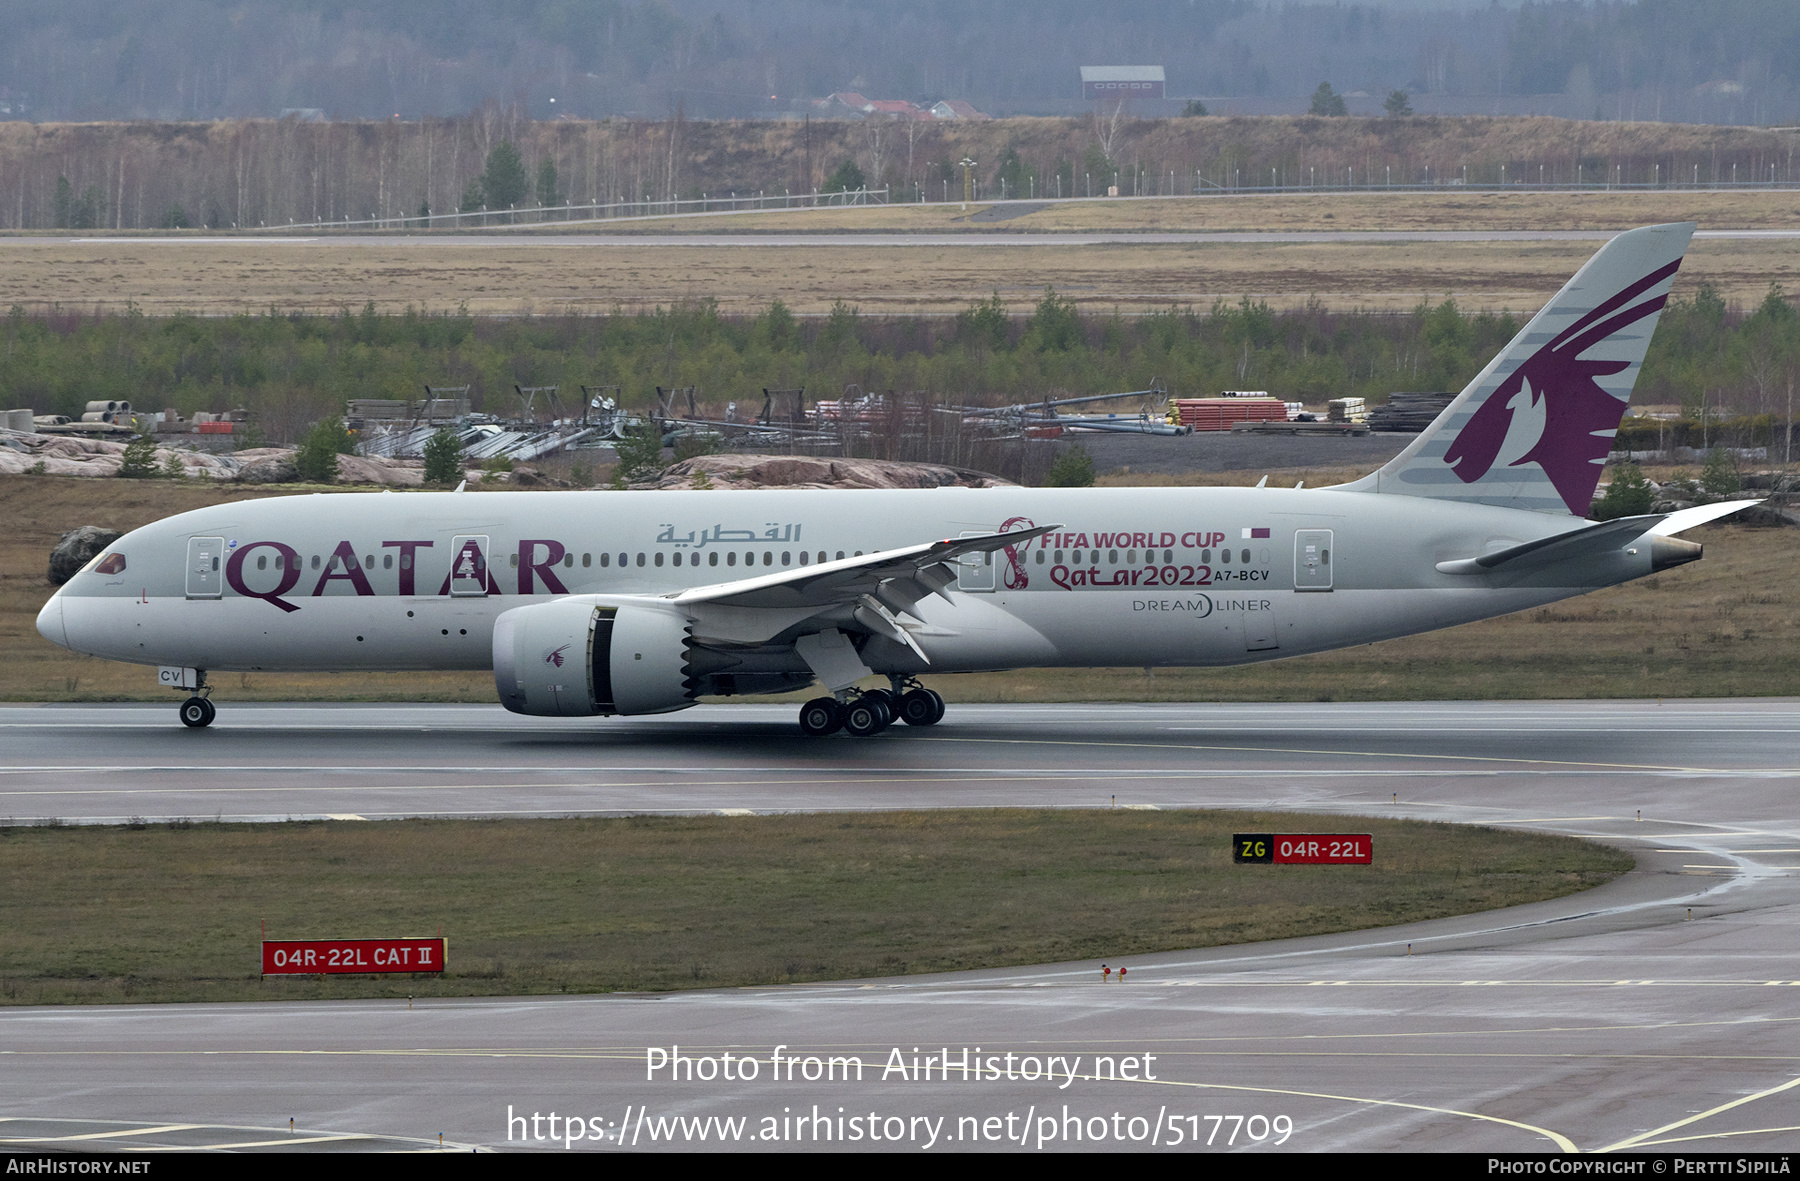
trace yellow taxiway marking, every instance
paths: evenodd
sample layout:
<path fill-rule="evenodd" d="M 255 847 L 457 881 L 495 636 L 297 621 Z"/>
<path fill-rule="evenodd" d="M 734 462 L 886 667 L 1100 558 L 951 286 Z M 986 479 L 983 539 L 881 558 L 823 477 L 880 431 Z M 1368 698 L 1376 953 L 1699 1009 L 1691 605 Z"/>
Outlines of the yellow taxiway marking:
<path fill-rule="evenodd" d="M 1692 1136 L 1668 1138 L 1646 1141 L 1640 1141 L 1633 1147 L 1644 1148 L 1659 1145 L 1729 1138 L 1733 1137 L 1784 1133 L 1800 1131 L 1800 1126 L 1787 1126 L 1705 1134 Z"/>
<path fill-rule="evenodd" d="M 193 1151 L 232 1150 L 263 1147 L 377 1139 L 382 1138 L 369 1134 L 339 1134 L 307 1137 L 287 1137 L 269 1140 L 212 1144 L 156 1146 L 143 1151 Z"/>
<path fill-rule="evenodd" d="M 1740 1098 L 1604 1147 L 1595 1151 L 1608 1152 L 1638 1146 L 1643 1142 L 1669 1132 L 1701 1121 L 1711 1117 L 1770 1096 L 1784 1092 L 1800 1085 L 1800 1075 L 1779 1085 Z"/>
<path fill-rule="evenodd" d="M 141 1135 L 150 1135 L 178 1131 L 190 1130 L 205 1126 L 196 1124 L 179 1124 L 153 1127 L 137 1127 L 119 1130 L 71 1135 L 35 1137 L 3 1138 L 0 1142 L 17 1144 L 86 1141 Z"/>

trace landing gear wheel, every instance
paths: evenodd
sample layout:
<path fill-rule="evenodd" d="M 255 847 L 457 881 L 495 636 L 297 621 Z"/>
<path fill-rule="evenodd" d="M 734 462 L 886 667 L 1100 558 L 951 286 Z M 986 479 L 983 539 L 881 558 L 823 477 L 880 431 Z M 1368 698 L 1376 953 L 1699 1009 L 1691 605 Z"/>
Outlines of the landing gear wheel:
<path fill-rule="evenodd" d="M 181 705 L 179 712 L 181 720 L 185 726 L 192 728 L 204 728 L 212 723 L 216 715 L 216 707 L 206 698 L 196 696 L 188 699 Z"/>
<path fill-rule="evenodd" d="M 843 726 L 846 731 L 857 737 L 871 736 L 886 728 L 892 722 L 892 715 L 887 706 L 885 695 L 867 694 L 853 701 L 843 709 Z"/>
<path fill-rule="evenodd" d="M 833 697 L 821 697 L 809 701 L 802 706 L 799 717 L 799 723 L 803 733 L 814 737 L 829 735 L 844 726 L 844 711 Z"/>
<path fill-rule="evenodd" d="M 930 689 L 918 688 L 908 692 L 900 698 L 899 716 L 902 721 L 913 726 L 930 726 L 941 720 L 945 712 L 945 705 L 940 695 Z"/>

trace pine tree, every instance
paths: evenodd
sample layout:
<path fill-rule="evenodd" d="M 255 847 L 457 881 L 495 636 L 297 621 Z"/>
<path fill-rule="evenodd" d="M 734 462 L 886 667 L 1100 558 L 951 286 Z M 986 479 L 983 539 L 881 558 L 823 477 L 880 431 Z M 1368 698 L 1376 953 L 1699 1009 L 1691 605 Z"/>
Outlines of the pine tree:
<path fill-rule="evenodd" d="M 664 466 L 662 433 L 656 422 L 644 418 L 613 445 L 619 461 L 614 473 L 614 485 L 619 488 L 632 481 L 651 478 L 660 474 Z"/>
<path fill-rule="evenodd" d="M 1653 498 L 1653 488 L 1636 464 L 1625 463 L 1616 468 L 1605 493 L 1593 507 L 1592 514 L 1594 519 L 1604 521 L 1645 514 L 1650 511 Z"/>
<path fill-rule="evenodd" d="M 302 442 L 295 454 L 295 464 L 300 481 L 312 483 L 335 483 L 338 477 L 338 458 L 341 442 L 347 436 L 341 418 L 331 417 L 319 422 Z"/>
<path fill-rule="evenodd" d="M 491 210 L 504 210 L 523 204 L 529 189 L 528 180 L 519 151 L 509 140 L 502 140 L 488 155 L 480 181 L 486 205 Z"/>
<path fill-rule="evenodd" d="M 448 484 L 461 479 L 463 450 L 459 439 L 455 433 L 448 428 L 440 428 L 427 442 L 423 450 L 424 468 L 423 481 L 432 484 Z"/>
<path fill-rule="evenodd" d="M 1090 454 L 1079 444 L 1060 450 L 1046 475 L 1046 485 L 1052 487 L 1088 487 L 1093 485 L 1095 480 L 1094 462 Z"/>
<path fill-rule="evenodd" d="M 146 434 L 140 434 L 125 446 L 118 475 L 123 478 L 149 479 L 158 476 L 158 469 L 155 459 L 156 444 L 154 439 Z"/>

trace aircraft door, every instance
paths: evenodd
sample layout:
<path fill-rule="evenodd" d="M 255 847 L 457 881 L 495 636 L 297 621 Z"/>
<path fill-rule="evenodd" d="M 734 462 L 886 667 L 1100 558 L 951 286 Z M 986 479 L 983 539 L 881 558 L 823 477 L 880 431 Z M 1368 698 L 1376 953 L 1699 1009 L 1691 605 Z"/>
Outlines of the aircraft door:
<path fill-rule="evenodd" d="M 488 594 L 490 579 L 488 564 L 489 540 L 488 535 L 461 535 L 453 538 L 450 594 L 454 597 L 480 597 Z"/>
<path fill-rule="evenodd" d="M 185 591 L 187 599 L 219 599 L 222 594 L 223 577 L 224 539 L 217 537 L 191 537 L 188 541 Z"/>
<path fill-rule="evenodd" d="M 995 552 L 965 554 L 957 559 L 958 574 L 957 589 L 970 592 L 994 592 L 996 584 Z M 983 531 L 963 531 L 960 536 L 964 537 L 985 536 Z"/>
<path fill-rule="evenodd" d="M 1303 529 L 1296 531 L 1294 585 L 1295 591 L 1331 591 L 1333 587 L 1333 531 L 1328 529 Z"/>

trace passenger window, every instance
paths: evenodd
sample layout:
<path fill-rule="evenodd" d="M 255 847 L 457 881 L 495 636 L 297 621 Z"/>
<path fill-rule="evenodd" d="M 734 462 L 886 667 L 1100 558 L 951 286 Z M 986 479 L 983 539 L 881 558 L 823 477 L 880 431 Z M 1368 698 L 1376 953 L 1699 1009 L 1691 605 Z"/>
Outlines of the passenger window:
<path fill-rule="evenodd" d="M 263 570 L 267 568 L 267 556 L 259 555 L 257 563 L 257 570 Z"/>
<path fill-rule="evenodd" d="M 383 554 L 383 569 L 393 569 L 393 554 Z"/>
<path fill-rule="evenodd" d="M 563 562 L 564 568 L 572 568 L 575 560 L 573 554 L 566 554 Z"/>
<path fill-rule="evenodd" d="M 319 555 L 311 555 L 310 567 L 315 570 L 319 569 L 321 562 Z"/>
<path fill-rule="evenodd" d="M 519 564 L 519 555 L 515 552 L 509 556 L 509 565 L 513 568 L 517 568 Z"/>
<path fill-rule="evenodd" d="M 735 566 L 737 561 L 737 555 L 733 552 L 727 552 L 726 557 L 726 562 L 727 566 Z"/>
<path fill-rule="evenodd" d="M 825 551 L 819 551 L 817 557 L 818 562 L 823 563 L 827 561 L 827 555 Z"/>
<path fill-rule="evenodd" d="M 1200 559 L 1202 563 L 1210 565 L 1212 561 L 1212 557 L 1210 549 L 1202 549 Z"/>
<path fill-rule="evenodd" d="M 582 556 L 582 566 L 585 568 L 590 568 L 592 564 L 592 557 L 591 553 L 584 553 Z"/>
<path fill-rule="evenodd" d="M 765 551 L 763 558 L 763 566 L 773 566 L 773 553 L 769 551 Z"/>
<path fill-rule="evenodd" d="M 646 559 L 644 554 L 640 552 L 636 556 L 636 564 L 639 568 L 644 567 L 646 563 Z"/>
<path fill-rule="evenodd" d="M 1251 560 L 1251 552 L 1248 548 L 1241 550 L 1240 557 L 1241 564 L 1249 564 Z"/>
<path fill-rule="evenodd" d="M 1136 559 L 1136 554 L 1135 550 L 1128 550 L 1126 553 L 1126 561 L 1128 565 L 1135 565 Z"/>
<path fill-rule="evenodd" d="M 1220 562 L 1224 565 L 1230 565 L 1232 558 L 1230 549 L 1222 549 L 1220 553 Z"/>
<path fill-rule="evenodd" d="M 654 556 L 654 565 L 661 568 L 664 564 L 664 556 L 661 552 L 657 552 Z M 678 554 L 676 558 L 680 558 Z"/>
<path fill-rule="evenodd" d="M 273 564 L 276 570 L 282 570 L 284 567 L 284 555 L 278 553 L 274 558 Z"/>
<path fill-rule="evenodd" d="M 123 573 L 127 565 L 125 555 L 118 553 L 114 553 L 106 556 L 96 567 L 96 572 L 109 575 Z"/>
<path fill-rule="evenodd" d="M 1321 549 L 1320 554 L 1321 566 L 1329 566 L 1329 549 Z"/>
<path fill-rule="evenodd" d="M 410 570 L 413 566 L 413 554 L 406 553 L 401 556 L 400 567 L 403 570 Z"/>
<path fill-rule="evenodd" d="M 374 567 L 374 556 L 372 555 L 365 555 L 365 568 L 372 570 Z"/>
<path fill-rule="evenodd" d="M 1064 552 L 1060 549 L 1054 552 L 1053 559 L 1054 563 L 1061 564 L 1064 560 Z"/>
<path fill-rule="evenodd" d="M 627 567 L 629 555 L 625 553 L 621 553 L 619 556 L 619 561 L 618 565 L 622 568 Z"/>
<path fill-rule="evenodd" d="M 806 566 L 809 564 L 810 554 L 806 551 L 799 551 L 799 564 L 802 566 Z"/>
<path fill-rule="evenodd" d="M 717 551 L 713 551 L 708 556 L 708 562 L 710 566 L 716 567 L 719 563 L 719 555 Z"/>
<path fill-rule="evenodd" d="M 600 565 L 604 568 L 610 566 L 610 553 L 602 553 L 600 556 Z"/>
<path fill-rule="evenodd" d="M 1117 550 L 1109 550 L 1107 560 L 1108 564 L 1112 564 L 1116 565 L 1118 561 Z"/>
<path fill-rule="evenodd" d="M 844 551 L 836 551 L 836 560 L 844 560 L 845 556 Z"/>
<path fill-rule="evenodd" d="M 1044 551 L 1040 550 L 1036 551 L 1035 560 L 1036 564 L 1045 564 L 1046 559 Z"/>
<path fill-rule="evenodd" d="M 1163 560 L 1164 565 L 1173 563 L 1173 555 L 1172 550 L 1165 549 L 1163 552 Z"/>
<path fill-rule="evenodd" d="M 781 564 L 785 567 L 790 565 L 791 551 L 784 551 L 781 556 Z"/>

